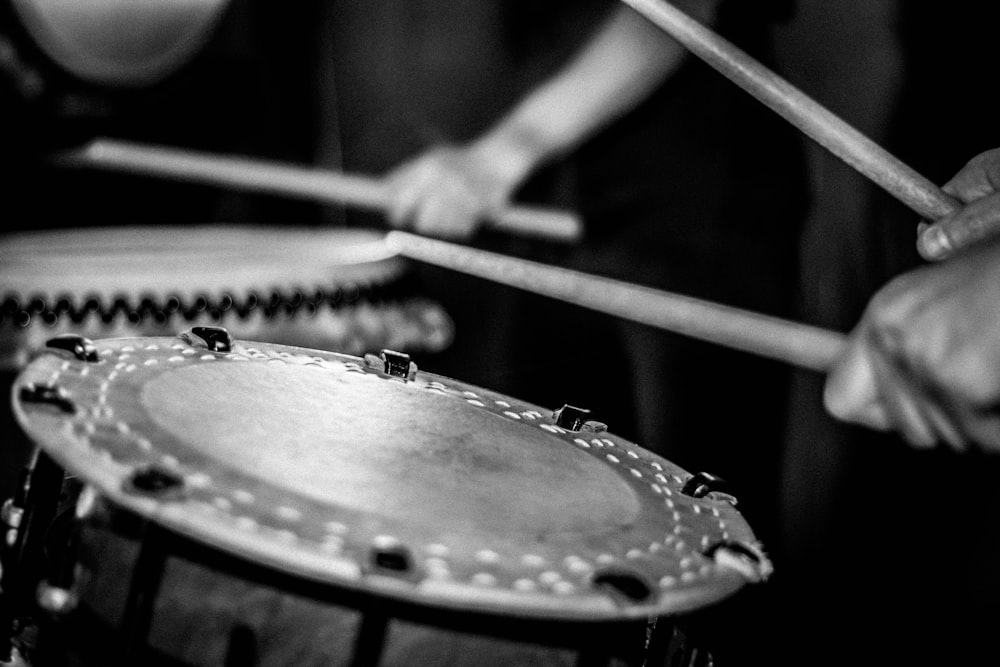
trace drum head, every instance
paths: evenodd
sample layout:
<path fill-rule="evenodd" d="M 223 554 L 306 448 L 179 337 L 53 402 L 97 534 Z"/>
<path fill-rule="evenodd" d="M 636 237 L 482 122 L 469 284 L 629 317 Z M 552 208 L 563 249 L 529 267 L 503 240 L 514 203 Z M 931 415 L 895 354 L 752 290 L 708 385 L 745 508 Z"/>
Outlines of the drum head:
<path fill-rule="evenodd" d="M 217 352 L 199 336 L 185 334 L 177 338 L 142 338 L 96 341 L 93 354 L 53 351 L 33 361 L 15 382 L 13 401 L 18 421 L 42 449 L 118 505 L 215 548 L 276 569 L 344 589 L 433 607 L 532 617 L 586 620 L 634 619 L 689 610 L 725 597 L 770 568 L 760 553 L 739 569 L 712 555 L 716 544 L 737 543 L 756 549 L 752 531 L 723 495 L 694 498 L 681 491 L 690 474 L 659 457 L 600 429 L 573 431 L 556 425 L 551 412 L 487 390 L 419 370 L 406 379 L 371 355 L 366 359 L 285 346 L 237 342 Z"/>

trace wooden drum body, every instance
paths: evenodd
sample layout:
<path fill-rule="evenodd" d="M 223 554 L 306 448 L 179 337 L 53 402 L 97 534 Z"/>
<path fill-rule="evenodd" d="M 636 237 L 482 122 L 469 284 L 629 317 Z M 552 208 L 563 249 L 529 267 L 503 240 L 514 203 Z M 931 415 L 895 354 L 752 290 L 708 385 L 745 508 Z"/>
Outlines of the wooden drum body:
<path fill-rule="evenodd" d="M 39 451 L 26 491 L 7 506 L 9 546 L 4 555 L 4 610 L 21 655 L 60 658 L 70 652 L 104 664 L 286 664 L 531 664 L 619 660 L 628 664 L 692 664 L 702 648 L 679 641 L 686 619 L 768 575 L 770 566 L 730 497 L 712 489 L 712 477 L 692 474 L 610 433 L 569 406 L 553 413 L 497 393 L 419 370 L 406 355 L 388 351 L 362 358 L 302 348 L 234 341 L 224 329 L 197 327 L 177 337 L 101 340 L 60 337 L 19 375 L 14 387 L 14 414 Z M 17 632 L 37 622 L 42 638 L 34 645 Z"/>

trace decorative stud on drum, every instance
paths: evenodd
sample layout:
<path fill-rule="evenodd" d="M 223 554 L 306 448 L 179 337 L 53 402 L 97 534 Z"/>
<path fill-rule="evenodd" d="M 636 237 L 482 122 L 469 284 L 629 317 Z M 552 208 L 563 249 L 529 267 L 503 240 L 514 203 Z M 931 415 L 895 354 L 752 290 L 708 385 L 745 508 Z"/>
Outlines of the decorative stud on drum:
<path fill-rule="evenodd" d="M 387 350 L 363 358 L 301 348 L 234 341 L 224 329 L 196 327 L 176 337 L 99 340 L 60 336 L 17 377 L 13 394 L 14 414 L 39 451 L 22 493 L 5 507 L 9 526 L 3 573 L 4 619 L 21 658 L 80 656 L 98 663 L 250 665 L 599 663 L 692 665 L 711 663 L 687 619 L 768 575 L 771 566 L 729 495 L 715 490 L 712 476 L 689 473 L 588 420 L 588 412 L 567 406 L 553 413 L 503 395 L 417 369 L 408 356 Z"/>

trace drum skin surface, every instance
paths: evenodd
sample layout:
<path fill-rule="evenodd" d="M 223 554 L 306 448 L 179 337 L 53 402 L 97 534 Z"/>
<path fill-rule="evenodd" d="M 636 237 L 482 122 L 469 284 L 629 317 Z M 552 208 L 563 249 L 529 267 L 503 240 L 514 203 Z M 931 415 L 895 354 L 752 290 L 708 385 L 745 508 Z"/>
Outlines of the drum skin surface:
<path fill-rule="evenodd" d="M 365 358 L 272 344 L 241 342 L 216 350 L 202 338 L 188 333 L 175 337 L 98 340 L 90 357 L 54 348 L 34 361 L 16 379 L 12 402 L 19 423 L 41 449 L 112 504 L 225 553 L 340 590 L 434 608 L 533 618 L 609 622 L 683 613 L 725 598 L 750 581 L 766 576 L 770 568 L 745 521 L 722 493 L 693 497 L 681 491 L 691 474 L 634 444 L 598 429 L 573 431 L 557 424 L 552 412 L 491 391 L 416 369 L 401 373 L 372 355 Z M 740 568 L 712 556 L 715 544 L 742 543 L 757 555 Z"/>

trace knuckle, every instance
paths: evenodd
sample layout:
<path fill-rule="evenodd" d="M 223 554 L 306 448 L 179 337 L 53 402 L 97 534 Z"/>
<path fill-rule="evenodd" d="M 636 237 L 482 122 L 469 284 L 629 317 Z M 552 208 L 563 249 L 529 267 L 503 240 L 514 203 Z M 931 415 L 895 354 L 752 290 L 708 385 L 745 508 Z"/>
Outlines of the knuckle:
<path fill-rule="evenodd" d="M 997 377 L 977 359 L 964 358 L 947 358 L 939 363 L 933 370 L 933 378 L 937 385 L 935 389 L 947 396 L 954 402 L 971 409 L 985 408 L 995 404 L 997 397 Z"/>
<path fill-rule="evenodd" d="M 873 327 L 880 335 L 885 334 L 900 335 L 908 322 L 912 306 L 912 300 L 911 295 L 914 289 L 914 277 L 910 274 L 905 274 L 894 279 L 876 293 L 870 301 L 866 311 L 866 315 Z"/>

